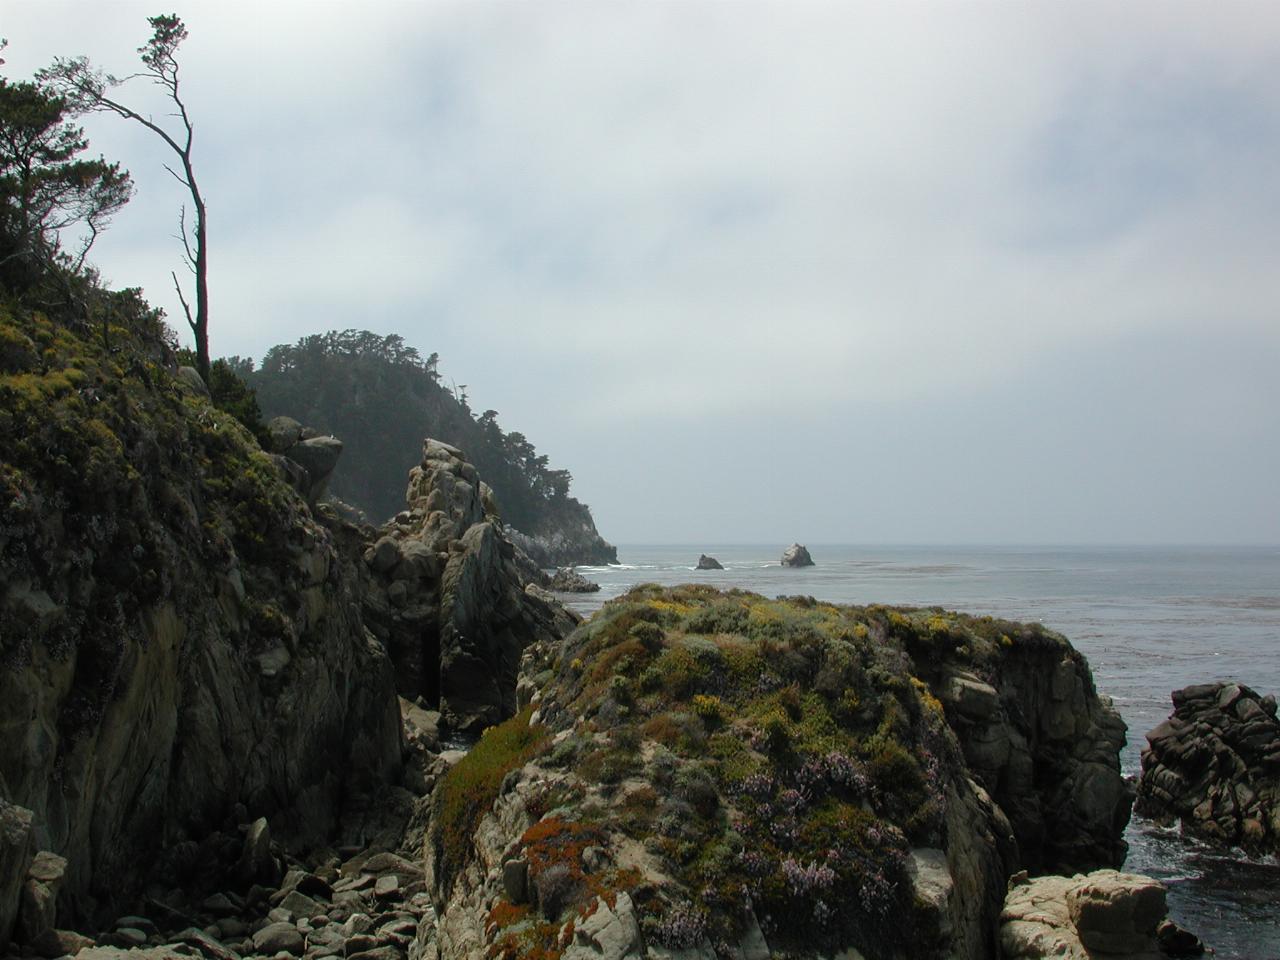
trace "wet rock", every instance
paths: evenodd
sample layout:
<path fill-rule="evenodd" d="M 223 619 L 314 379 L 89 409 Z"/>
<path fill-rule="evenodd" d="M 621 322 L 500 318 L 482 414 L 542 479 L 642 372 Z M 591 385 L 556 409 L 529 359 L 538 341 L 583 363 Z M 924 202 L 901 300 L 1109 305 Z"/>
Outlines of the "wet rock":
<path fill-rule="evenodd" d="M 1240 845 L 1251 851 L 1280 853 L 1280 723 L 1274 715 L 1274 703 L 1243 684 L 1219 683 L 1192 686 L 1173 693 L 1174 714 L 1148 733 L 1135 805 L 1137 814 L 1167 823 L 1180 822 L 1184 830 L 1197 838 L 1224 846 Z"/>
<path fill-rule="evenodd" d="M 696 569 L 701 570 L 724 570 L 722 564 L 715 558 L 701 553 L 696 565 Z"/>

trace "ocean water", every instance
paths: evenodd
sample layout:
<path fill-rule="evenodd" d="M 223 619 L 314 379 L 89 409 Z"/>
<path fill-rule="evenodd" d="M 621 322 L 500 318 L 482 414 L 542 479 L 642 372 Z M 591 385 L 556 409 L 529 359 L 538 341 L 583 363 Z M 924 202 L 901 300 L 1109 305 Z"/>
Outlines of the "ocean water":
<path fill-rule="evenodd" d="M 838 603 L 931 606 L 1041 623 L 1064 634 L 1089 659 L 1098 690 L 1111 696 L 1130 729 L 1121 764 L 1126 775 L 1137 774 L 1145 733 L 1171 713 L 1170 692 L 1187 685 L 1224 679 L 1243 682 L 1262 693 L 1280 693 L 1280 547 L 1225 548 L 808 546 L 817 566 L 793 571 L 778 564 L 784 545 L 619 546 L 620 565 L 577 568 L 601 586 L 601 592 L 567 598 L 570 606 L 586 616 L 637 583 L 699 583 L 748 589 L 769 597 L 800 594 Z M 1135 818 L 1128 829 L 1128 869 L 1161 877 L 1169 886 L 1170 915 L 1215 948 L 1218 958 L 1280 959 L 1280 863 L 1275 858 L 1249 859 L 1239 851 L 1217 852 Z M 727 568 L 722 571 L 694 570 L 700 551 L 715 557 Z"/>

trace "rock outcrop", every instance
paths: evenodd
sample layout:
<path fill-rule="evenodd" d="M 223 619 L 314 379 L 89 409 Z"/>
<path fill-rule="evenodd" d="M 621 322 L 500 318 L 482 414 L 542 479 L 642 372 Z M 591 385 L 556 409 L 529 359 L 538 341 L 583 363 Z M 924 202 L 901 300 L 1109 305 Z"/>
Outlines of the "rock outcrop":
<path fill-rule="evenodd" d="M 1204 953 L 1203 943 L 1167 918 L 1165 885 L 1153 878 L 1106 869 L 1069 877 L 1052 875 L 1028 880 L 1024 873 L 1011 884 L 1001 917 L 1000 944 L 1004 960 L 1095 960 L 1103 956 L 1120 960 L 1161 960 L 1168 956 L 1198 956 Z"/>
<path fill-rule="evenodd" d="M 454 732 L 469 736 L 514 714 L 516 677 L 523 649 L 534 642 L 561 639 L 578 621 L 529 579 L 528 565 L 506 535 L 491 493 L 459 449 L 429 438 L 424 442 L 422 462 L 410 472 L 406 509 L 373 534 L 351 528 L 346 541 L 362 551 L 367 576 L 362 600 L 366 623 L 392 653 L 399 695 L 411 700 L 420 697 L 443 714 L 443 723 Z"/>
<path fill-rule="evenodd" d="M 598 532 L 590 515 L 584 506 L 571 499 L 572 510 L 566 509 L 565 514 L 547 518 L 543 527 L 531 533 L 513 528 L 507 530 L 509 538 L 541 568 L 548 569 L 563 566 L 617 564 L 617 548 L 604 540 Z"/>
<path fill-rule="evenodd" d="M 174 377 L 161 355 L 146 354 L 122 339 L 112 352 L 34 315 L 19 329 L 0 316 L 4 333 L 39 343 L 41 360 L 0 375 L 0 714 L 0 795 L 30 812 L 34 846 L 67 859 L 56 902 L 58 924 L 78 921 L 127 898 L 158 877 L 160 857 L 196 844 L 235 815 L 270 816 L 279 833 L 301 844 L 329 841 L 343 802 L 399 776 L 401 740 L 391 661 L 361 623 L 356 571 L 337 551 L 333 537 L 239 424 Z"/>
<path fill-rule="evenodd" d="M 722 564 L 715 558 L 705 554 L 701 554 L 696 565 L 696 569 L 701 570 L 724 570 Z"/>
<path fill-rule="evenodd" d="M 289 461 L 280 465 L 293 486 L 313 506 L 325 495 L 330 477 L 337 465 L 343 449 L 343 442 L 331 436 L 323 436 L 289 417 L 277 416 L 266 425 L 270 441 L 269 453 Z"/>
<path fill-rule="evenodd" d="M 786 567 L 799 568 L 813 566 L 814 562 L 805 546 L 798 544 L 793 544 L 784 551 L 781 560 L 781 565 Z"/>
<path fill-rule="evenodd" d="M 597 592 L 601 589 L 599 584 L 584 577 L 571 567 L 561 567 L 549 578 L 546 584 L 547 589 L 557 592 L 585 593 Z"/>
<path fill-rule="evenodd" d="M 994 793 L 1014 784 L 974 778 L 957 741 L 958 711 L 1027 728 L 1038 739 L 1057 702 L 1048 692 L 1006 690 L 1025 668 L 999 665 L 1003 656 L 1039 669 L 1041 655 L 1071 660 L 1069 646 L 1053 635 L 1037 655 L 1026 638 L 999 640 L 1011 626 L 923 611 L 836 607 L 807 600 L 775 601 L 700 587 L 647 587 L 613 601 L 566 641 L 527 648 L 518 689 L 521 712 L 487 734 L 436 786 L 425 852 L 427 884 L 439 916 L 438 943 L 441 958 L 530 957 L 549 951 L 616 958 L 764 957 L 789 951 L 833 955 L 987 958 L 996 954 L 1006 881 L 1028 851 L 1033 862 L 1088 861 L 1091 868 L 1113 861 L 1125 819 L 1108 806 L 1104 835 L 1054 846 L 1048 816 L 1090 824 L 1088 777 L 1070 761 L 1028 744 L 1042 768 L 1012 799 L 1040 811 L 1036 829 L 1020 834 Z M 936 644 L 939 654 L 983 672 L 951 697 L 949 680 L 914 677 L 912 644 Z M 1112 741 L 1096 733 L 1090 748 L 1102 752 Z M 1091 683 L 1077 705 L 1089 716 Z"/>
<path fill-rule="evenodd" d="M 1261 696 L 1245 685 L 1234 683 L 1213 683 L 1184 688 L 1172 693 L 1173 715 L 1147 734 L 1148 745 L 1143 752 L 1135 811 L 1142 816 L 1166 822 L 1180 822 L 1185 831 L 1201 839 L 1260 852 L 1280 853 L 1280 725 L 1275 696 Z"/>
<path fill-rule="evenodd" d="M 1120 773 L 1119 754 L 1125 742 L 1126 726 L 1108 697 L 1096 693 L 1087 661 L 1063 636 L 1034 624 L 1020 624 L 935 610 L 895 610 L 887 612 L 888 633 L 900 639 L 913 661 L 913 673 L 927 681 L 943 705 L 963 751 L 967 767 L 1008 817 L 1018 841 L 1021 864 L 1033 873 L 1070 873 L 1122 865 L 1127 848 L 1122 836 L 1130 815 L 1133 792 Z"/>

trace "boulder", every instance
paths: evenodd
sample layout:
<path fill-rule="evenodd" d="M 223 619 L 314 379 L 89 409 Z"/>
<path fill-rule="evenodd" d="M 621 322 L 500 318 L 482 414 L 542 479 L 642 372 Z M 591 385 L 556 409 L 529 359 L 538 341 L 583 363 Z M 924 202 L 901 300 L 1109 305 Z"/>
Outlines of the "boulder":
<path fill-rule="evenodd" d="M 277 416 L 268 421 L 267 426 L 270 452 L 283 454 L 300 441 L 303 433 L 303 425 L 295 419 L 285 416 Z"/>
<path fill-rule="evenodd" d="M 595 592 L 600 590 L 599 584 L 589 580 L 576 572 L 572 567 L 560 567 L 551 577 L 546 585 L 551 591 L 580 593 Z"/>
<path fill-rule="evenodd" d="M 722 564 L 715 558 L 705 554 L 701 554 L 696 565 L 696 569 L 701 570 L 724 570 Z"/>
<path fill-rule="evenodd" d="M 1217 683 L 1188 687 L 1172 693 L 1173 714 L 1147 734 L 1148 746 L 1143 750 L 1135 810 L 1139 815 L 1167 823 L 1179 822 L 1186 832 L 1208 842 L 1266 853 L 1280 853 L 1280 724 L 1275 715 L 1275 701 L 1240 683 Z"/>
<path fill-rule="evenodd" d="M 1050 875 L 1027 880 L 1024 873 L 1011 883 L 1000 919 L 1000 943 L 1005 960 L 1040 960 L 1051 957 L 1066 960 L 1096 960 L 1103 957 L 1131 960 L 1159 960 L 1163 955 L 1157 930 L 1164 929 L 1163 942 L 1194 948 L 1200 941 L 1166 919 L 1166 887 L 1155 878 L 1105 869 L 1070 877 Z"/>
<path fill-rule="evenodd" d="M 793 544 L 784 551 L 781 560 L 781 565 L 794 568 L 813 566 L 814 562 L 805 546 L 798 544 Z"/>
<path fill-rule="evenodd" d="M 323 497 L 330 477 L 340 458 L 343 448 L 342 441 L 330 436 L 303 440 L 286 450 L 284 455 L 306 469 L 311 481 L 311 486 L 307 499 L 313 504 Z"/>
<path fill-rule="evenodd" d="M 34 840 L 32 834 L 32 812 L 0 798 L 0 951 L 5 948 L 9 942 L 18 913 L 23 884 L 34 853 Z"/>
<path fill-rule="evenodd" d="M 67 868 L 67 859 L 48 851 L 41 851 L 36 854 L 29 867 L 21 892 L 17 926 L 18 936 L 26 942 L 33 942 L 47 931 L 55 928 L 57 917 L 57 899 Z"/>
<path fill-rule="evenodd" d="M 296 956 L 301 956 L 304 950 L 304 937 L 294 924 L 287 922 L 273 922 L 265 926 L 253 934 L 252 941 L 255 952 L 271 955 L 283 952 Z"/>

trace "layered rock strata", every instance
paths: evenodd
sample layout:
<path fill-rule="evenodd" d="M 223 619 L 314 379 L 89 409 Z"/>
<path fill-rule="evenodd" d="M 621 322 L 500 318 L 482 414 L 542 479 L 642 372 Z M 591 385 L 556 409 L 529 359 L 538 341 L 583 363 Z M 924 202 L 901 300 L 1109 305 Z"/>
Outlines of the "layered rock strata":
<path fill-rule="evenodd" d="M 1181 825 L 1187 832 L 1202 839 L 1261 852 L 1280 853 L 1280 727 L 1275 696 L 1262 696 L 1242 683 L 1215 683 L 1187 687 L 1172 693 L 1174 711 L 1170 717 L 1147 734 L 1148 746 L 1143 750 L 1135 811 L 1141 816 Z"/>
<path fill-rule="evenodd" d="M 387 647 L 395 664 L 398 693 L 439 710 L 447 727 L 457 733 L 474 734 L 514 713 L 516 677 L 523 649 L 534 642 L 561 639 L 578 621 L 538 586 L 539 575 L 507 537 L 491 492 L 459 449 L 428 438 L 424 443 L 422 462 L 410 472 L 406 509 L 371 536 L 352 530 L 348 540 L 362 550 L 367 576 L 362 602 L 366 622 Z"/>
<path fill-rule="evenodd" d="M 238 804 L 254 816 L 271 815 L 282 833 L 305 843 L 328 838 L 344 800 L 398 777 L 402 745 L 391 661 L 361 623 L 356 571 L 336 550 L 333 538 L 241 426 L 150 358 L 139 354 L 123 369 L 95 345 L 33 317 L 26 333 L 43 343 L 41 366 L 0 377 L 0 653 L 0 797 L 30 812 L 34 847 L 66 858 L 58 901 L 62 922 L 80 921 L 141 889 L 162 852 L 201 838 L 226 820 Z"/>

